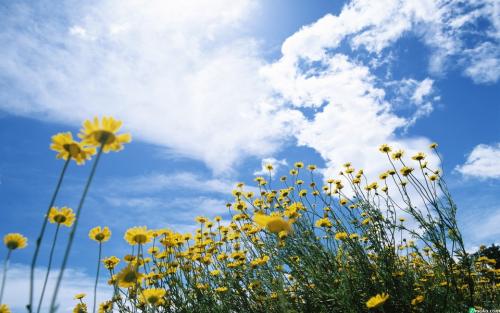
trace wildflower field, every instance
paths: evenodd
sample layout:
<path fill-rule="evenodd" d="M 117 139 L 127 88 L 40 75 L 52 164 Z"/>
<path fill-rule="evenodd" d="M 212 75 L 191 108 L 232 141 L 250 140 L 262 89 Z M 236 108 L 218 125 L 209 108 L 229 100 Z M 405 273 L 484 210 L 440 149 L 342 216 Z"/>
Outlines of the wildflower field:
<path fill-rule="evenodd" d="M 76 232 L 88 232 L 89 239 L 97 242 L 97 265 L 94 295 L 76 294 L 74 312 L 155 312 L 459 312 L 467 312 L 471 309 L 500 309 L 500 269 L 496 259 L 483 254 L 484 246 L 475 254 L 468 253 L 456 219 L 457 208 L 446 186 L 441 170 L 426 162 L 426 153 L 439 155 L 437 144 L 431 144 L 429 150 L 408 156 L 401 150 L 381 143 L 378 153 L 387 155 L 387 170 L 380 174 L 378 181 L 370 181 L 355 164 L 346 163 L 337 177 L 323 179 L 315 166 L 296 162 L 287 176 L 273 177 L 272 165 L 268 165 L 269 175 L 255 178 L 255 186 L 249 190 L 242 182 L 234 187 L 227 209 L 232 218 L 228 222 L 217 216 L 198 216 L 193 221 L 197 226 L 195 233 L 180 233 L 173 229 L 151 229 L 141 225 L 129 229 L 123 234 L 114 234 L 105 224 L 89 229 L 78 229 L 78 222 L 100 160 L 107 152 L 119 152 L 131 139 L 130 134 L 118 133 L 122 122 L 107 117 L 84 122 L 78 141 L 69 132 L 53 135 L 51 147 L 62 161 L 61 173 L 45 215 L 41 217 L 40 236 L 29 240 L 19 233 L 4 234 L 4 243 L 7 250 L 0 294 L 0 313 L 11 312 L 7 303 L 3 303 L 3 293 L 9 286 L 8 264 L 18 250 L 33 244 L 34 250 L 27 312 L 40 312 L 43 303 L 50 303 L 50 312 L 60 312 L 57 298 L 72 247 L 79 244 L 73 240 Z M 73 160 L 79 165 L 92 167 L 77 208 L 72 209 L 57 201 L 69 165 Z M 63 256 L 55 290 L 46 291 L 47 283 L 60 228 L 70 228 L 69 237 Z M 43 290 L 34 290 L 33 283 L 41 242 L 52 240 Z M 121 255 L 106 255 L 106 243 L 111 237 L 122 236 L 131 247 Z M 107 274 L 111 297 L 106 302 L 96 303 L 96 292 L 99 278 Z M 48 227 L 55 227 L 54 238 L 45 237 Z"/>

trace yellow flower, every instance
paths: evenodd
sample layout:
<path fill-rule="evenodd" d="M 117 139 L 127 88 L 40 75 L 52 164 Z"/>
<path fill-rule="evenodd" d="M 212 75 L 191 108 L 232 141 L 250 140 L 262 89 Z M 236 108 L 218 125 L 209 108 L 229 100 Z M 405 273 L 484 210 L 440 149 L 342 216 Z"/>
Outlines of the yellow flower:
<path fill-rule="evenodd" d="M 344 240 L 348 238 L 348 234 L 345 232 L 340 232 L 335 234 L 335 239 L 340 240 Z"/>
<path fill-rule="evenodd" d="M 104 301 L 106 302 L 102 302 L 99 306 L 99 310 L 98 313 L 108 313 L 112 312 L 113 306 L 113 302 L 111 301 Z"/>
<path fill-rule="evenodd" d="M 302 162 L 297 162 L 293 165 L 297 168 L 303 168 L 304 167 L 304 163 Z"/>
<path fill-rule="evenodd" d="M 146 289 L 141 292 L 141 301 L 145 303 L 147 303 L 151 305 L 156 306 L 163 304 L 165 302 L 164 297 L 166 293 L 166 289 L 161 289 L 154 288 L 150 289 Z"/>
<path fill-rule="evenodd" d="M 218 287 L 214 290 L 219 293 L 223 293 L 228 291 L 228 288 L 226 287 Z"/>
<path fill-rule="evenodd" d="M 195 221 L 201 224 L 204 224 L 208 222 L 208 218 L 201 216 L 197 216 L 195 219 Z"/>
<path fill-rule="evenodd" d="M 143 276 L 143 274 L 139 272 L 138 273 L 137 267 L 130 265 L 128 265 L 128 266 L 124 268 L 116 275 L 116 279 L 118 283 L 119 286 L 123 288 L 135 287 L 141 280 Z"/>
<path fill-rule="evenodd" d="M 104 145 L 103 150 L 106 153 L 110 151 L 119 151 L 123 149 L 123 144 L 131 142 L 131 136 L 129 133 L 123 134 L 117 134 L 122 124 L 122 122 L 110 117 L 102 117 L 101 123 L 96 116 L 93 121 L 87 120 L 83 123 L 83 127 L 78 136 L 82 139 L 82 143 L 88 145 L 97 146 Z"/>
<path fill-rule="evenodd" d="M 435 149 L 439 146 L 438 145 L 437 143 L 431 143 L 429 146 L 429 148 L 434 149 Z"/>
<path fill-rule="evenodd" d="M 419 152 L 413 156 L 412 157 L 413 160 L 421 161 L 421 160 L 425 159 L 425 154 L 423 152 Z"/>
<path fill-rule="evenodd" d="M 403 176 L 408 176 L 414 169 L 410 167 L 406 167 L 406 166 L 402 168 L 401 167 L 400 171 Z"/>
<path fill-rule="evenodd" d="M 11 313 L 10 309 L 9 308 L 6 304 L 0 304 L 0 313 Z"/>
<path fill-rule="evenodd" d="M 106 258 L 102 260 L 103 263 L 106 268 L 110 270 L 115 268 L 116 266 L 120 261 L 120 259 L 119 258 L 115 256 L 111 256 L 111 257 Z"/>
<path fill-rule="evenodd" d="M 100 227 L 102 226 L 98 226 L 93 228 L 89 231 L 89 238 L 95 241 L 100 242 L 105 242 L 109 240 L 111 236 L 111 232 L 107 226 L 102 228 Z"/>
<path fill-rule="evenodd" d="M 86 298 L 86 294 L 84 293 L 79 293 L 75 295 L 74 298 L 76 300 L 80 300 L 84 298 L 85 296 Z"/>
<path fill-rule="evenodd" d="M 87 307 L 85 303 L 79 303 L 74 307 L 73 312 L 74 313 L 86 313 L 88 312 Z"/>
<path fill-rule="evenodd" d="M 411 300 L 411 304 L 414 306 L 419 304 L 420 303 L 424 301 L 424 297 L 423 295 L 419 295 L 417 296 L 413 299 Z"/>
<path fill-rule="evenodd" d="M 126 232 L 124 238 L 130 245 L 142 244 L 146 244 L 147 243 L 153 238 L 150 237 L 152 237 L 146 226 L 141 226 L 143 227 L 137 227 L 129 228 Z"/>
<path fill-rule="evenodd" d="M 48 218 L 49 222 L 54 223 L 61 224 L 68 227 L 71 227 L 74 222 L 75 218 L 75 214 L 74 214 L 72 209 L 68 207 L 61 207 L 63 208 L 59 209 L 56 207 L 52 207 L 50 210 Z"/>
<path fill-rule="evenodd" d="M 379 151 L 384 153 L 388 153 L 391 152 L 391 147 L 386 144 L 382 144 L 379 148 Z"/>
<path fill-rule="evenodd" d="M 366 302 L 366 306 L 371 309 L 372 308 L 376 308 L 382 305 L 386 302 L 389 297 L 389 295 L 385 293 L 381 293 L 383 294 L 377 294 L 377 295 L 372 297 Z"/>
<path fill-rule="evenodd" d="M 332 223 L 329 219 L 325 217 L 325 218 L 318 219 L 315 224 L 316 227 L 332 227 Z"/>
<path fill-rule="evenodd" d="M 27 245 L 27 238 L 22 235 L 23 234 L 17 233 L 10 233 L 4 236 L 4 243 L 7 248 L 11 250 L 20 249 L 24 249 Z"/>
<path fill-rule="evenodd" d="M 402 159 L 400 158 L 404 155 L 404 151 L 403 150 L 399 150 L 395 152 L 391 155 L 391 156 L 393 160 L 397 160 Z"/>
<path fill-rule="evenodd" d="M 70 156 L 74 160 L 75 160 L 78 165 L 84 164 L 86 160 L 90 160 L 91 156 L 95 154 L 95 148 L 86 146 L 79 143 L 73 140 L 72 134 L 69 132 L 64 133 L 59 133 L 53 136 L 52 137 L 52 143 L 50 147 L 53 151 L 59 152 L 55 158 L 67 160 Z"/>
<path fill-rule="evenodd" d="M 279 234 L 282 230 L 288 234 L 292 230 L 292 226 L 293 220 L 288 220 L 288 221 L 277 215 L 267 215 L 260 213 L 256 213 L 253 218 L 255 223 L 265 228 L 272 233 Z"/>

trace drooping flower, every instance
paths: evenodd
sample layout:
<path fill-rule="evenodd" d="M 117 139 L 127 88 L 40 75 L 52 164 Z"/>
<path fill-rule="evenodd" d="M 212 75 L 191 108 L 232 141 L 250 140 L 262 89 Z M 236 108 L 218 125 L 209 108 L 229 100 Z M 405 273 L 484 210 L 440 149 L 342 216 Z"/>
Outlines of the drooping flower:
<path fill-rule="evenodd" d="M 63 133 L 59 133 L 53 136 L 52 137 L 52 142 L 50 148 L 58 153 L 55 158 L 67 160 L 70 156 L 79 165 L 83 165 L 87 159 L 89 161 L 96 151 L 95 148 L 87 145 L 82 144 L 74 140 L 70 132 Z"/>
<path fill-rule="evenodd" d="M 146 289 L 141 292 L 141 298 L 142 302 L 149 304 L 153 306 L 157 306 L 162 304 L 165 302 L 164 297 L 166 293 L 166 289 L 161 289 L 154 288 L 150 289 Z"/>
<path fill-rule="evenodd" d="M 151 241 L 152 237 L 146 226 L 141 226 L 143 227 L 133 227 L 128 229 L 125 234 L 124 238 L 130 245 L 145 244 Z"/>
<path fill-rule="evenodd" d="M 56 207 L 52 207 L 50 210 L 48 218 L 49 222 L 58 224 L 63 225 L 67 227 L 71 227 L 73 224 L 75 220 L 75 215 L 72 209 L 68 207 L 63 207 L 59 209 Z"/>
<path fill-rule="evenodd" d="M 27 238 L 22 235 L 23 234 L 17 233 L 10 233 L 4 236 L 4 243 L 7 248 L 11 250 L 20 249 L 24 249 L 27 245 Z"/>
<path fill-rule="evenodd" d="M 366 306 L 370 309 L 372 308 L 376 308 L 382 305 L 386 302 L 389 297 L 389 295 L 385 293 L 381 293 L 383 294 L 378 294 L 372 297 L 366 302 Z"/>
<path fill-rule="evenodd" d="M 98 226 L 93 228 L 89 231 L 89 238 L 95 241 L 100 242 L 105 242 L 109 240 L 111 236 L 111 232 L 107 226 L 102 228 L 100 227 L 102 226 Z"/>
<path fill-rule="evenodd" d="M 78 135 L 82 140 L 83 144 L 94 146 L 99 146 L 103 145 L 103 152 L 115 151 L 119 151 L 123 149 L 123 144 L 131 142 L 131 136 L 129 133 L 121 134 L 117 134 L 123 122 L 117 120 L 112 117 L 103 117 L 101 121 L 96 117 L 92 120 L 94 121 L 87 120 L 83 123 L 83 127 Z"/>

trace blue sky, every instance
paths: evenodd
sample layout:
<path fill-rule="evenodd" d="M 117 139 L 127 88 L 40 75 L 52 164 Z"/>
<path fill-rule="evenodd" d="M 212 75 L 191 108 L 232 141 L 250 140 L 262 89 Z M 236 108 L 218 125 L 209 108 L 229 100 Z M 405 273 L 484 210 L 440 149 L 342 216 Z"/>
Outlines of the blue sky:
<path fill-rule="evenodd" d="M 317 164 L 326 177 L 337 173 L 340 165 L 348 161 L 375 176 L 386 168 L 376 149 L 382 142 L 411 151 L 425 150 L 429 142 L 438 141 L 447 182 L 457 203 L 468 247 L 472 249 L 482 243 L 498 243 L 500 218 L 499 194 L 500 180 L 500 7 L 494 0 L 456 1 L 421 0 L 409 1 L 260 1 L 240 0 L 152 2 L 107 0 L 82 3 L 68 1 L 56 7 L 50 1 L 1 3 L 0 10 L 0 197 L 3 216 L 0 222 L 1 233 L 22 232 L 30 238 L 30 247 L 15 254 L 13 262 L 20 274 L 31 256 L 39 225 L 62 165 L 48 148 L 52 134 L 67 130 L 77 133 L 82 120 L 98 115 L 112 115 L 124 121 L 124 129 L 131 132 L 135 140 L 121 152 L 104 155 L 85 207 L 71 259 L 72 274 L 83 284 L 68 286 L 68 291 L 89 288 L 97 246 L 86 238 L 88 229 L 97 225 L 110 225 L 113 238 L 105 247 L 105 254 L 124 254 L 123 231 L 130 226 L 141 225 L 189 230 L 196 215 L 223 215 L 233 185 L 240 180 L 249 184 L 264 162 L 274 162 L 281 173 L 296 160 Z M 58 204 L 75 207 L 90 167 L 71 164 Z M 5 299 L 19 309 L 25 301 L 14 288 L 25 288 L 22 277 Z"/>

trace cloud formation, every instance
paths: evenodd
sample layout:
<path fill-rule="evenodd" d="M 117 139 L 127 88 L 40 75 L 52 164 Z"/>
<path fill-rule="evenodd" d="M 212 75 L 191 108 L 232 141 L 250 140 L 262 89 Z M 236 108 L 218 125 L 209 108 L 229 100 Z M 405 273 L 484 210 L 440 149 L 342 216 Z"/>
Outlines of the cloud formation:
<path fill-rule="evenodd" d="M 472 177 L 484 179 L 500 179 L 500 143 L 490 145 L 482 144 L 476 146 L 467 157 L 466 162 L 462 165 L 456 167 L 457 171 L 468 177 Z"/>
<path fill-rule="evenodd" d="M 462 1 L 418 0 L 350 0 L 338 15 L 328 14 L 284 39 L 279 60 L 265 60 L 260 53 L 259 39 L 241 35 L 261 3 L 249 0 L 231 0 L 167 2 L 158 0 L 148 2 L 108 0 L 83 4 L 71 1 L 58 6 L 46 0 L 38 3 L 9 3 L 0 10 L 0 45 L 0 109 L 13 113 L 76 125 L 88 116 L 108 114 L 122 119 L 136 138 L 166 148 L 169 152 L 204 162 L 218 175 L 229 173 L 247 157 L 271 157 L 290 139 L 318 151 L 332 170 L 335 163 L 351 161 L 380 170 L 377 161 L 367 154 L 376 152 L 375 146 L 385 142 L 411 150 L 419 150 L 430 142 L 424 138 L 407 138 L 403 132 L 419 119 L 431 113 L 436 99 L 435 76 L 440 77 L 453 63 L 476 83 L 495 83 L 500 75 L 498 3 L 493 0 L 473 0 L 464 5 Z M 393 77 L 389 68 L 381 76 L 380 69 L 399 61 L 395 43 L 409 33 L 430 49 L 429 77 Z M 401 112 L 401 103 L 411 103 Z"/>

